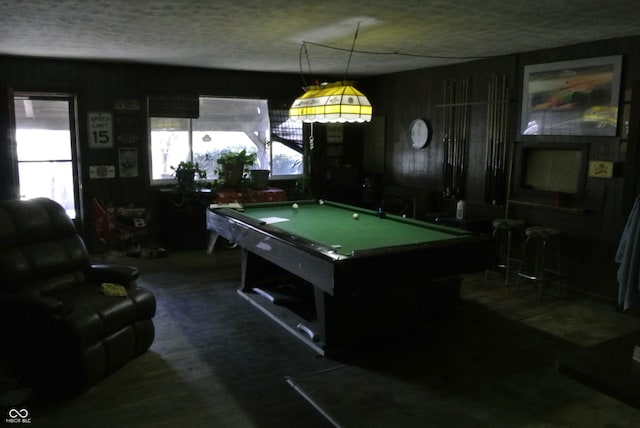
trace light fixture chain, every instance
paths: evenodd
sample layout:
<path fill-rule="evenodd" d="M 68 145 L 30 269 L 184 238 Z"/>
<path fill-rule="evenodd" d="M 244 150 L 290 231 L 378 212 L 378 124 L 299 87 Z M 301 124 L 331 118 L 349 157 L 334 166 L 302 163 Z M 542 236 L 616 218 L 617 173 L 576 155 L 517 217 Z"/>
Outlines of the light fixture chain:
<path fill-rule="evenodd" d="M 348 72 L 352 56 L 354 51 L 355 45 L 359 30 L 360 22 L 358 22 L 356 30 L 353 41 L 348 60 L 347 65 L 345 71 L 344 79 L 342 80 L 346 81 L 347 79 Z"/>

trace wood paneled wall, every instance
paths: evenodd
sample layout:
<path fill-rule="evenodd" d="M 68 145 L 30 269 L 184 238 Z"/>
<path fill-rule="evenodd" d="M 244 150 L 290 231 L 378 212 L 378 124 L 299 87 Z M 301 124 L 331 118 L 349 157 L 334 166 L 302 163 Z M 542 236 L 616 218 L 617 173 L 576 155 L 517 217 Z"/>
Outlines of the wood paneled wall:
<path fill-rule="evenodd" d="M 267 98 L 271 100 L 293 100 L 300 92 L 300 77 L 296 75 L 239 72 L 120 63 L 94 62 L 8 57 L 0 57 L 0 90 L 4 94 L 0 99 L 6 99 L 9 90 L 24 92 L 68 93 L 77 95 L 79 144 L 82 181 L 82 198 L 86 221 L 81 226 L 90 243 L 93 233 L 89 205 L 92 198 L 98 198 L 122 206 L 133 204 L 140 207 L 152 207 L 158 191 L 149 185 L 148 124 L 146 110 L 147 95 L 181 95 L 186 94 Z M 93 165 L 118 165 L 118 148 L 125 146 L 117 142 L 116 115 L 113 102 L 120 99 L 135 100 L 140 104 L 140 110 L 131 117 L 134 124 L 127 131 L 137 137 L 137 142 L 139 175 L 133 178 L 89 179 L 89 167 Z M 90 149 L 87 136 L 87 116 L 89 112 L 114 112 L 114 136 L 116 140 L 113 149 Z M 3 130 L 0 134 L 1 162 L 11 155 L 8 128 L 8 109 L 6 101 L 0 111 L 0 125 Z M 3 168 L 0 195 L 6 198 L 12 195 L 15 183 L 7 168 Z"/>
<path fill-rule="evenodd" d="M 621 113 L 640 101 L 640 96 L 632 97 L 632 83 L 640 78 L 640 38 L 634 37 L 526 53 L 436 68 L 399 73 L 365 80 L 361 88 L 371 99 L 375 114 L 386 118 L 386 183 L 428 192 L 434 197 L 423 205 L 429 210 L 452 213 L 456 202 L 443 197 L 443 133 L 442 84 L 447 79 L 470 79 L 467 172 L 464 195 L 470 216 L 494 218 L 507 216 L 525 220 L 528 225 L 545 225 L 559 228 L 563 233 L 562 268 L 571 285 L 589 294 L 615 301 L 617 293 L 615 250 L 627 217 L 631 200 L 638 192 L 632 172 L 627 172 L 627 184 L 620 173 L 610 179 L 586 178 L 586 191 L 581 209 L 575 210 L 555 206 L 555 200 L 517 202 L 523 198 L 515 190 L 511 193 L 512 203 L 503 205 L 493 205 L 484 201 L 487 110 L 487 89 L 490 75 L 497 74 L 506 76 L 510 91 L 509 114 L 509 139 L 511 148 L 516 152 L 525 139 L 518 133 L 522 98 L 522 78 L 524 65 L 623 54 L 623 64 L 620 103 Z M 625 125 L 632 128 L 640 126 L 640 117 L 621 116 L 618 135 L 614 137 L 526 137 L 527 144 L 572 142 L 588 145 L 589 160 L 612 160 L 619 166 L 625 164 L 628 146 L 638 144 L 623 135 Z M 417 117 L 429 119 L 433 125 L 433 140 L 427 148 L 414 150 L 409 143 L 408 126 Z M 522 166 L 514 162 L 514 177 Z"/>

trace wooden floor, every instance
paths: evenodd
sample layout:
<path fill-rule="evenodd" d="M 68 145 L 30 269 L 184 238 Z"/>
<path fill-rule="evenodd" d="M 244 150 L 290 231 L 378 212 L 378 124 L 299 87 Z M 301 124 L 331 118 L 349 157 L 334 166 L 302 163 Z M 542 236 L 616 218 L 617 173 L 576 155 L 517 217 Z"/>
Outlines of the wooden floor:
<path fill-rule="evenodd" d="M 156 339 L 149 351 L 80 396 L 57 403 L 34 403 L 30 409 L 33 426 L 60 427 L 277 427 L 301 425 L 309 427 L 324 427 L 329 425 L 315 410 L 286 383 L 286 376 L 323 368 L 334 363 L 321 358 L 278 328 L 236 294 L 240 272 L 238 250 L 206 254 L 202 251 L 175 253 L 161 259 L 135 259 L 118 257 L 116 252 L 107 258 L 136 265 L 142 270 L 139 285 L 153 291 L 159 305 L 155 319 Z"/>
<path fill-rule="evenodd" d="M 157 298 L 156 339 L 149 351 L 83 394 L 69 399 L 54 401 L 35 400 L 26 404 L 33 426 L 60 427 L 76 426 L 81 427 L 326 427 L 332 425 L 287 383 L 287 379 L 335 369 L 345 362 L 321 357 L 286 332 L 236 294 L 240 273 L 239 250 L 216 250 L 212 255 L 201 251 L 187 251 L 170 254 L 164 258 L 129 258 L 119 253 L 108 253 L 103 260 L 134 264 L 141 269 L 140 285 L 152 291 Z M 498 316 L 517 322 L 555 337 L 575 348 L 586 347 L 640 329 L 640 320 L 618 313 L 609 305 L 570 295 L 546 295 L 541 298 L 531 287 L 506 288 L 500 279 L 485 281 L 484 274 L 468 276 L 462 286 L 463 299 L 486 307 Z M 609 411 L 620 413 L 618 402 Z"/>

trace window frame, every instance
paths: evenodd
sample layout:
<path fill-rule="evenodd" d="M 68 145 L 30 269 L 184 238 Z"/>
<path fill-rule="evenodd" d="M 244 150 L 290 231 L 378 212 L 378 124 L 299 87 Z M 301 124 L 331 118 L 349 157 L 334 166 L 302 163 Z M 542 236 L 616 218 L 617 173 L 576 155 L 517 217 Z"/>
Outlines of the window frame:
<path fill-rule="evenodd" d="M 182 120 L 186 120 L 187 125 L 189 161 L 193 161 L 194 157 L 194 152 L 193 148 L 194 142 L 193 137 L 194 129 L 193 120 L 199 117 L 188 117 L 177 115 L 174 118 L 166 114 L 159 116 L 153 116 L 147 113 L 148 135 L 148 149 L 149 153 L 148 160 L 148 173 L 150 185 L 155 186 L 165 186 L 177 183 L 175 177 L 167 178 L 153 178 L 153 168 L 152 129 L 152 119 L 157 118 Z M 292 150 L 297 151 L 288 145 L 276 139 L 271 138 L 271 124 L 269 124 L 266 141 L 264 143 L 268 168 L 272 171 L 273 161 L 273 148 L 274 144 L 280 144 Z M 286 174 L 270 175 L 270 181 L 275 181 L 296 180 L 304 175 L 305 167 L 305 155 L 302 146 L 299 152 L 301 160 L 300 174 Z M 225 97 L 201 95 L 196 98 L 200 101 L 202 98 L 217 99 L 259 100 L 265 100 L 260 98 Z M 206 181 L 213 181 L 217 178 L 212 177 L 208 177 Z M 246 136 L 255 145 L 257 144 L 251 137 Z M 266 99 L 268 110 L 269 108 L 269 103 Z M 260 148 L 256 147 L 259 153 Z M 224 132 L 233 132 L 231 131 L 221 131 Z M 243 132 L 239 130 L 236 132 Z"/>
<path fill-rule="evenodd" d="M 82 181 L 80 171 L 80 151 L 78 142 L 77 95 L 70 93 L 46 92 L 36 92 L 15 90 L 11 96 L 12 116 L 12 131 L 13 149 L 15 156 L 15 170 L 18 192 L 17 197 L 23 199 L 22 189 L 23 184 L 20 179 L 20 164 L 30 164 L 34 165 L 39 164 L 68 164 L 71 168 L 71 177 L 73 193 L 73 213 L 67 211 L 74 222 L 83 222 L 84 218 L 84 212 L 82 202 Z M 21 160 L 18 155 L 19 145 L 17 134 L 20 127 L 15 116 L 15 102 L 19 99 L 24 99 L 36 101 L 41 101 L 64 102 L 67 106 L 67 126 L 68 124 L 70 158 L 51 158 L 32 160 Z M 62 206 L 62 201 L 58 201 Z"/>

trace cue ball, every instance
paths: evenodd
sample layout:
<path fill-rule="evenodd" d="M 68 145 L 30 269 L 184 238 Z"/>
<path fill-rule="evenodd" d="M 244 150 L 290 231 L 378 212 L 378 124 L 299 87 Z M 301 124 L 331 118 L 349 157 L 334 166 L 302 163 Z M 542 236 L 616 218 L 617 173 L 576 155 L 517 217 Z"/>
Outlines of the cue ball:
<path fill-rule="evenodd" d="M 359 217 L 360 216 L 356 213 L 353 214 L 353 219 L 358 219 Z"/>
<path fill-rule="evenodd" d="M 295 204 L 292 204 L 292 208 L 294 209 L 298 209 L 299 207 L 297 203 L 293 203 Z"/>
<path fill-rule="evenodd" d="M 324 200 L 320 199 L 319 202 L 320 205 L 323 205 L 324 204 Z"/>

